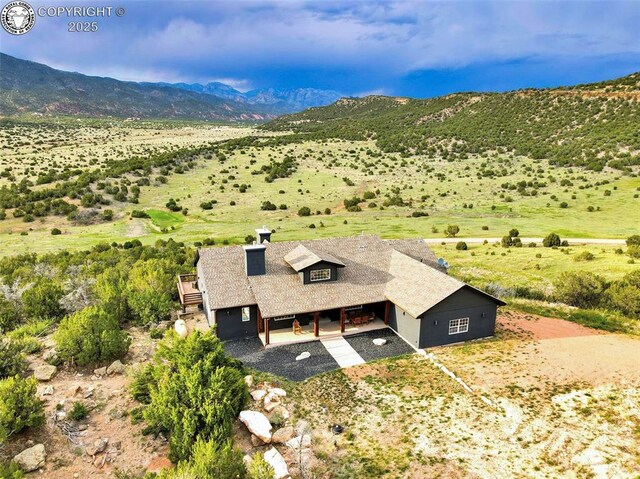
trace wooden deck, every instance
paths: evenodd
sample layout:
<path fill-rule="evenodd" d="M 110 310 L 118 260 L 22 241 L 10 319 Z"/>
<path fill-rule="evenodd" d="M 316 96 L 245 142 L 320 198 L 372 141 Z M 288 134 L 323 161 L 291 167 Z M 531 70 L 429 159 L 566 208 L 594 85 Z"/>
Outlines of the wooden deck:
<path fill-rule="evenodd" d="M 180 301 L 184 313 L 188 306 L 198 306 L 203 303 L 202 294 L 198 289 L 197 284 L 197 274 L 186 274 L 184 275 L 178 275 L 178 283 L 177 283 Z"/>
<path fill-rule="evenodd" d="M 379 329 L 383 329 L 387 327 L 382 319 L 377 318 L 367 324 L 357 325 L 345 324 L 345 332 L 340 334 L 340 322 L 321 317 L 319 321 L 319 337 L 315 336 L 313 330 L 314 326 L 312 321 L 308 326 L 302 326 L 303 333 L 299 334 L 294 334 L 291 328 L 270 330 L 270 334 L 269 345 L 265 345 L 267 348 L 284 345 L 338 337 L 370 331 Z M 264 345 L 265 343 L 265 333 L 263 332 L 258 336 Z"/>

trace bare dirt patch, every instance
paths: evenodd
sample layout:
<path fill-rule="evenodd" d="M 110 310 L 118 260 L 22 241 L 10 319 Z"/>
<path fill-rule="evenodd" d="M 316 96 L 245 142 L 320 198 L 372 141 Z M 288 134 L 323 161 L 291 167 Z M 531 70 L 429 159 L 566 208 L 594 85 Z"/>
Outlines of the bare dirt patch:
<path fill-rule="evenodd" d="M 128 388 L 131 378 L 131 367 L 152 358 L 155 345 L 146 332 L 131 328 L 133 342 L 124 363 L 129 365 L 125 374 L 95 376 L 92 370 L 81 370 L 62 368 L 51 381 L 39 383 L 38 393 L 45 402 L 46 424 L 41 428 L 18 435 L 6 444 L 2 452 L 3 457 L 9 458 L 33 444 L 44 443 L 47 454 L 46 464 L 40 477 L 50 479 L 66 479 L 111 476 L 115 470 L 132 471 L 142 471 L 160 464 L 166 465 L 167 444 L 164 438 L 141 434 L 145 424 L 132 425 L 130 411 L 138 405 L 131 397 Z M 80 402 L 90 410 L 86 420 L 74 421 L 67 416 L 74 402 Z M 86 447 L 103 438 L 109 439 L 106 450 L 93 456 L 87 455 Z M 70 439 L 64 434 L 61 425 L 68 425 L 75 431 Z M 32 358 L 31 367 L 44 364 L 41 357 Z M 46 390 L 52 387 L 54 392 L 45 395 Z M 56 420 L 56 413 L 64 413 L 66 417 L 60 414 Z"/>

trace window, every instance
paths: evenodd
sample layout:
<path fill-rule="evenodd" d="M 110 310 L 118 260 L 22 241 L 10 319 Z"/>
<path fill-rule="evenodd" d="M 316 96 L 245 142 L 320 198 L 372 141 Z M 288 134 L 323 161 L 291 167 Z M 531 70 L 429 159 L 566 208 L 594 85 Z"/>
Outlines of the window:
<path fill-rule="evenodd" d="M 273 320 L 276 321 L 280 321 L 284 320 L 293 319 L 295 318 L 295 315 L 287 315 L 283 316 L 279 316 L 273 317 Z"/>
<path fill-rule="evenodd" d="M 242 310 L 242 321 L 245 322 L 251 321 L 250 320 L 250 307 L 243 307 Z"/>
<path fill-rule="evenodd" d="M 346 311 L 358 310 L 363 308 L 363 305 L 358 305 L 356 306 L 346 307 L 345 310 Z"/>
<path fill-rule="evenodd" d="M 469 327 L 469 317 L 465 318 L 454 319 L 449 321 L 449 335 L 463 333 L 468 331 Z"/>
<path fill-rule="evenodd" d="M 329 269 L 319 269 L 317 270 L 311 270 L 310 273 L 310 281 L 325 281 L 330 279 L 331 277 L 331 270 Z"/>

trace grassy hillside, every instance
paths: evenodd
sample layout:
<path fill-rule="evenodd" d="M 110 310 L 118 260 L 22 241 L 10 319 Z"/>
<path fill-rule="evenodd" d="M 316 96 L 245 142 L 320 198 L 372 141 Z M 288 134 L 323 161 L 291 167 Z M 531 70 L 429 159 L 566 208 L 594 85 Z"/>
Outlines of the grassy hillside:
<path fill-rule="evenodd" d="M 568 88 L 535 90 L 531 89 L 498 94 L 463 93 L 425 100 L 372 96 L 360 99 L 344 98 L 332 105 L 281 117 L 262 127 L 274 131 L 293 131 L 302 139 L 341 138 L 351 140 L 373 139 L 383 151 L 400 153 L 407 156 L 419 154 L 434 157 L 465 159 L 468 155 L 494 151 L 511 152 L 537 159 L 547 158 L 553 165 L 583 166 L 595 170 L 602 170 L 606 165 L 621 169 L 640 164 L 640 137 L 637 126 L 640 122 L 640 72 L 617 80 Z"/>
<path fill-rule="evenodd" d="M 129 117 L 216 120 L 236 121 L 243 120 L 261 120 L 275 117 L 274 109 L 265 105 L 251 105 L 229 99 L 222 99 L 215 96 L 168 87 L 153 85 L 144 85 L 107 78 L 89 76 L 57 70 L 42 64 L 19 59 L 0 53 L 0 109 L 4 115 L 16 115 L 32 113 L 94 117 L 110 117 L 125 118 Z"/>

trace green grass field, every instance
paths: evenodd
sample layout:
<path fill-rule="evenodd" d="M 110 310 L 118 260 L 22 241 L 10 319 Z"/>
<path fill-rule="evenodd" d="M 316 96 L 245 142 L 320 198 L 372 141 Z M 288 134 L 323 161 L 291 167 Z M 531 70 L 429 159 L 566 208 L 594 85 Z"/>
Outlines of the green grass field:
<path fill-rule="evenodd" d="M 117 203 L 107 206 L 116 212 L 114 222 L 89 225 L 76 225 L 61 217 L 46 217 L 27 224 L 7 211 L 7 219 L 0 221 L 0 240 L 6 247 L 2 254 L 84 248 L 102 241 L 120 242 L 136 238 L 146 244 L 169 238 L 190 243 L 208 238 L 240 244 L 255 228 L 265 225 L 275 230 L 274 241 L 372 233 L 387 238 L 414 237 L 442 237 L 448 224 L 458 224 L 461 237 L 500 237 L 512 228 L 519 228 L 521 236 L 544 236 L 553 231 L 564 237 L 587 238 L 625 238 L 640 231 L 640 178 L 611 170 L 600 172 L 550 166 L 546 161 L 499 154 L 476 156 L 453 161 L 381 153 L 372 142 L 350 142 L 337 140 L 265 147 L 247 147 L 227 153 L 227 161 L 200 158 L 196 167 L 181 174 L 169 175 L 167 184 L 142 187 L 139 204 Z M 298 168 L 291 176 L 267 183 L 263 174 L 252 174 L 271 161 L 282 161 L 287 155 L 297 159 Z M 135 137 L 159 136 L 158 145 L 171 149 L 184 130 L 134 130 Z M 199 141 L 220 139 L 242 133 L 218 128 L 218 133 L 198 128 L 185 129 Z M 367 191 L 380 192 L 362 203 L 360 212 L 346 211 L 343 199 L 363 195 Z M 171 198 L 188 211 L 187 215 L 169 211 L 165 205 Z M 147 211 L 151 219 L 130 219 L 129 214 L 134 209 Z M 264 200 L 286 208 L 273 211 L 261 211 Z M 405 206 L 382 206 L 391 197 L 401 197 Z M 523 181 L 539 183 L 519 191 L 514 186 Z M 302 218 L 296 213 L 305 205 L 314 213 Z M 216 200 L 211 210 L 201 209 L 200 203 Z M 53 227 L 61 228 L 63 235 L 50 236 Z M 524 250 L 510 253 L 507 258 L 530 253 Z M 424 212 L 429 216 L 411 217 L 413 212 Z M 86 150 L 79 148 L 77 156 L 86 156 Z"/>

